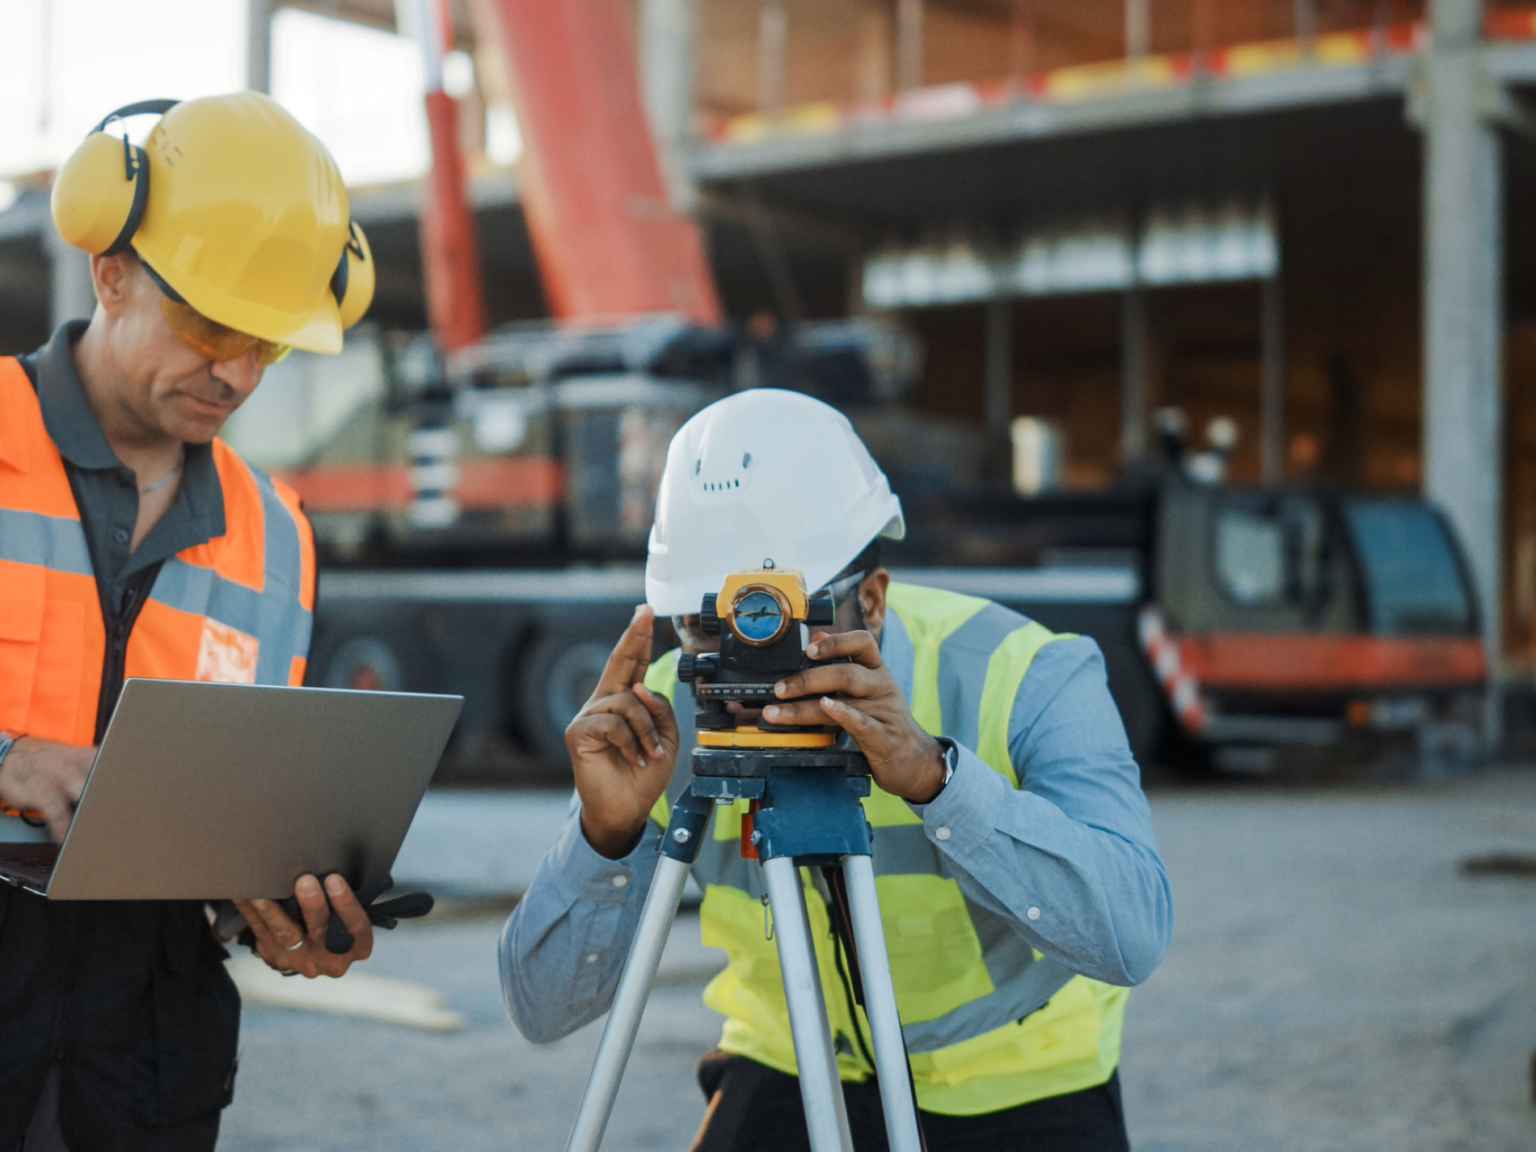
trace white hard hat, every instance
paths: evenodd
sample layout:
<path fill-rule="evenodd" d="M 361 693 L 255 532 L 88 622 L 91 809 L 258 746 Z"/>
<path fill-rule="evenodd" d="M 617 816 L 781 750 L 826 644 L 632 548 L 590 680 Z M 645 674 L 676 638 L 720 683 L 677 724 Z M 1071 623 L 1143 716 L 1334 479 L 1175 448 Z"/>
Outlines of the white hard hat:
<path fill-rule="evenodd" d="M 697 413 L 676 434 L 669 447 L 649 543 L 646 582 L 647 600 L 659 616 L 698 614 L 703 595 L 718 592 L 727 574 L 771 562 L 775 567 L 801 569 L 810 592 L 825 586 L 879 536 L 901 539 L 906 530 L 899 500 L 844 414 L 810 396 L 778 389 L 751 389 L 720 400 Z"/>

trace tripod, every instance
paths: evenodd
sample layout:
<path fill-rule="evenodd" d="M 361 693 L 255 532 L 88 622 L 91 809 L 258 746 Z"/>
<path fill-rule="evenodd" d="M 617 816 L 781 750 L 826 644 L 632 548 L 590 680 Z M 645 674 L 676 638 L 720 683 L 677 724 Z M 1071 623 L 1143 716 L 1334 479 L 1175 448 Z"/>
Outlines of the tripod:
<path fill-rule="evenodd" d="M 851 922 L 872 1036 L 890 1152 L 920 1152 L 921 1143 L 872 867 L 870 829 L 858 799 L 870 791 L 868 763 L 859 752 L 847 749 L 783 750 L 700 748 L 693 750 L 693 779 L 674 805 L 654 877 L 568 1143 L 566 1152 L 597 1152 L 689 871 L 699 852 L 711 805 L 745 799 L 760 801 L 749 842 L 761 861 L 784 983 L 811 1152 L 852 1152 L 852 1141 L 798 867 L 840 865 L 846 881 Z"/>

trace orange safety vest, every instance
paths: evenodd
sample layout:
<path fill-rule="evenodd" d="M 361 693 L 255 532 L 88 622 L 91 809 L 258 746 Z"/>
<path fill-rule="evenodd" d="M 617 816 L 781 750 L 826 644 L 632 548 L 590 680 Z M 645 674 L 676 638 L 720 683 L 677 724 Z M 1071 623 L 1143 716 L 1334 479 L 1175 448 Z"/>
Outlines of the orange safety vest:
<path fill-rule="evenodd" d="M 107 638 L 86 538 L 62 457 L 47 433 L 36 391 L 17 359 L 0 357 L 0 730 L 82 746 L 94 744 Z M 213 441 L 213 457 L 224 495 L 226 533 L 165 561 L 133 627 L 125 654 L 124 677 L 293 685 L 302 683 L 311 634 L 315 572 L 313 535 L 294 492 L 244 462 L 222 440 Z"/>

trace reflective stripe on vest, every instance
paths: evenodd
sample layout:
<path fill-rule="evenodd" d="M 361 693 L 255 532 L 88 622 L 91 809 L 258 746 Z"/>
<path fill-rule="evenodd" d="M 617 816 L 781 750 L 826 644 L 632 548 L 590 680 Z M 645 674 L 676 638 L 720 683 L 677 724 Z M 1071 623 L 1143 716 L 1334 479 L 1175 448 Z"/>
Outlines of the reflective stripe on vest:
<path fill-rule="evenodd" d="M 34 388 L 16 359 L 0 358 L 0 728 L 83 746 L 93 743 L 106 638 L 88 547 L 62 458 L 47 434 Z M 312 624 L 314 561 L 312 536 L 294 495 L 239 459 L 222 441 L 215 440 L 212 451 L 224 495 L 226 534 L 165 561 L 130 635 L 125 676 L 248 683 L 296 684 L 302 681 Z"/>
<path fill-rule="evenodd" d="M 1094 1086 L 1106 1080 L 1118 1062 L 1125 991 L 1088 980 L 1034 951 L 1006 920 L 965 897 L 910 806 L 877 788 L 864 805 L 874 832 L 873 858 L 898 1002 L 922 1108 L 944 1114 L 979 1114 Z M 1019 778 L 1007 747 L 1013 702 L 1037 652 L 1060 636 L 984 599 L 892 583 L 881 650 L 926 731 L 958 740 L 1016 786 Z M 704 844 L 693 872 L 706 894 L 701 916 L 705 944 L 726 949 L 732 963 L 706 990 L 706 1004 L 728 1017 L 720 1047 L 793 1074 L 795 1067 L 775 948 L 766 938 L 760 868 L 739 856 L 742 805 L 716 809 L 713 834 Z M 802 871 L 824 986 L 844 1079 L 865 1080 L 871 1073 L 852 1034 L 856 1026 L 869 1033 L 861 1009 L 855 1026 L 833 952 L 819 878 Z M 653 664 L 646 684 L 671 699 L 676 693 L 674 652 Z M 677 709 L 684 747 L 691 746 L 691 708 Z M 687 765 L 681 765 L 669 795 L 687 784 Z M 663 825 L 670 809 L 664 796 L 652 814 Z"/>

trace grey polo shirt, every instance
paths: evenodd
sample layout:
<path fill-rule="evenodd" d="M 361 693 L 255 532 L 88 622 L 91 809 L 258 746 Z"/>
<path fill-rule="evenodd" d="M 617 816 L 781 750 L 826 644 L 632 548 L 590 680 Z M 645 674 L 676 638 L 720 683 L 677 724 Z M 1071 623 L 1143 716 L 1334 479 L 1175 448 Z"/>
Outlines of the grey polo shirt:
<path fill-rule="evenodd" d="M 88 326 L 84 319 L 63 324 L 43 348 L 19 360 L 37 389 L 46 430 L 61 454 L 81 518 L 100 597 L 108 639 L 107 660 L 98 715 L 98 740 L 121 687 L 121 652 L 133 622 L 164 561 L 182 551 L 225 534 L 224 496 L 209 444 L 187 444 L 184 471 L 175 502 L 135 551 L 129 551 L 140 504 L 136 474 L 116 457 L 91 408 L 73 359 L 73 347 Z"/>

